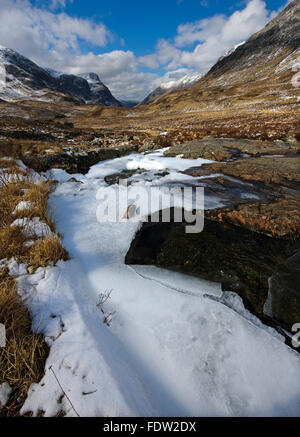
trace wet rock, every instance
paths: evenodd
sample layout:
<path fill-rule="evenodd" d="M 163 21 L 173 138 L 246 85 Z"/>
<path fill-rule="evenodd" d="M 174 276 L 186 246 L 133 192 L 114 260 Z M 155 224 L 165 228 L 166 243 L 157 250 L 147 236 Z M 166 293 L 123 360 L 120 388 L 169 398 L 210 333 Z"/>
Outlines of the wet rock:
<path fill-rule="evenodd" d="M 79 181 L 75 178 L 73 177 L 67 180 L 68 183 L 79 183 L 83 184 L 83 182 L 81 181 Z"/>
<path fill-rule="evenodd" d="M 214 221 L 216 220 L 206 216 L 204 229 L 201 233 L 189 234 L 185 233 L 185 223 L 144 223 L 142 227 L 137 233 L 125 258 L 126 264 L 148 264 L 193 275 L 213 281 L 221 282 L 223 290 L 235 291 L 242 297 L 245 304 L 253 313 L 262 319 L 264 306 L 268 293 L 268 279 L 276 273 L 281 265 L 300 248 L 300 238 L 293 240 L 278 238 L 271 238 L 265 235 L 247 230 L 229 223 Z"/>
<path fill-rule="evenodd" d="M 165 156 L 169 156 L 173 157 L 179 155 L 183 155 L 184 158 L 193 159 L 201 158 L 216 161 L 223 161 L 245 156 L 280 155 L 294 154 L 298 150 L 300 150 L 300 144 L 293 142 L 273 141 L 275 142 L 268 141 L 241 139 L 213 138 L 211 137 L 207 137 L 203 139 L 194 140 L 184 144 L 177 144 L 165 152 Z"/>
<path fill-rule="evenodd" d="M 300 323 L 300 250 L 279 267 L 277 271 L 269 280 L 269 289 L 268 298 L 264 308 L 265 314 L 278 322 L 291 333 L 292 326 L 297 323 Z"/>
<path fill-rule="evenodd" d="M 164 155 L 168 157 L 175 157 L 180 155 L 184 158 L 189 159 L 195 159 L 200 158 L 212 160 L 217 161 L 222 161 L 231 158 L 234 153 L 226 149 L 226 148 L 219 144 L 219 140 L 214 140 L 213 144 L 209 140 L 195 140 L 185 144 L 179 144 L 175 145 L 165 152 Z"/>
<path fill-rule="evenodd" d="M 300 201 L 297 199 L 288 199 L 280 198 L 270 202 L 256 202 L 240 204 L 232 207 L 206 211 L 207 216 L 214 220 L 238 226 L 248 230 L 269 235 L 274 237 L 297 238 L 300 234 Z"/>
<path fill-rule="evenodd" d="M 244 159 L 240 159 L 235 161 L 224 163 L 220 163 L 204 164 L 198 172 L 194 168 L 193 176 L 202 176 L 204 171 L 208 171 L 211 173 L 220 173 L 251 182 L 263 182 L 266 184 L 275 184 L 287 187 L 299 189 L 300 185 L 300 156 L 295 156 L 291 157 L 263 157 Z"/>
<path fill-rule="evenodd" d="M 153 175 L 160 177 L 164 177 L 170 174 L 168 171 L 160 171 L 156 173 Z"/>
<path fill-rule="evenodd" d="M 100 161 L 117 158 L 133 153 L 137 151 L 137 146 L 130 146 L 124 146 L 117 148 L 106 148 L 97 149 L 85 152 L 65 153 L 46 155 L 36 155 L 23 157 L 24 164 L 37 171 L 46 171 L 52 168 L 60 168 L 64 169 L 70 173 L 78 173 L 85 174 L 89 171 L 90 167 Z"/>
<path fill-rule="evenodd" d="M 105 182 L 109 185 L 118 184 L 124 179 L 128 179 L 133 176 L 139 174 L 147 173 L 147 170 L 143 169 L 134 169 L 132 170 L 124 170 L 121 172 L 116 173 L 104 177 Z M 159 177 L 163 177 L 169 174 L 169 172 L 167 171 L 160 171 L 157 173 L 155 173 L 155 176 Z M 128 181 L 128 185 L 131 185 L 132 181 Z M 146 180 L 150 182 L 151 182 L 151 178 Z"/>
<path fill-rule="evenodd" d="M 121 180 L 127 179 L 134 175 L 135 174 L 141 174 L 145 172 L 145 170 L 141 169 L 136 169 L 132 170 L 124 170 L 121 172 L 115 173 L 104 177 L 105 182 L 109 185 L 119 184 Z"/>

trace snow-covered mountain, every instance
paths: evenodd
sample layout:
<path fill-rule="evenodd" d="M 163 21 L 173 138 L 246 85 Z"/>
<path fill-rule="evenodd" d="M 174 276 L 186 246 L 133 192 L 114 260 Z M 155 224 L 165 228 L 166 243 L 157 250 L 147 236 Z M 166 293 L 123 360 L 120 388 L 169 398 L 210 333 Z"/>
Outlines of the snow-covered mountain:
<path fill-rule="evenodd" d="M 202 78 L 202 74 L 198 73 L 194 73 L 190 74 L 186 74 L 178 79 L 171 76 L 169 76 L 162 81 L 160 85 L 143 100 L 140 104 L 145 105 L 151 103 L 161 96 L 167 93 L 185 88 L 193 84 L 198 81 Z"/>
<path fill-rule="evenodd" d="M 165 82 L 162 82 L 160 86 L 161 88 L 166 90 L 183 88 L 192 84 L 196 82 L 201 79 L 202 75 L 202 74 L 198 73 L 194 73 L 192 74 L 188 74 L 178 79 L 171 79 Z"/>
<path fill-rule="evenodd" d="M 86 73 L 78 75 L 85 80 L 86 80 L 89 86 L 91 94 L 91 98 L 89 103 L 106 105 L 107 106 L 122 106 L 122 103 L 115 98 L 111 93 L 107 86 L 104 85 L 96 73 Z"/>
<path fill-rule="evenodd" d="M 172 77 L 172 72 L 164 78 L 159 86 L 146 97 L 141 103 L 141 105 L 145 105 L 149 104 L 153 102 L 163 95 L 167 94 L 167 93 L 180 90 L 188 87 L 194 84 L 200 80 L 204 76 L 200 73 L 193 73 L 187 74 L 180 78 L 176 78 L 176 72 L 174 72 L 174 77 Z M 232 48 L 219 58 L 219 61 L 229 56 L 239 47 L 245 43 L 245 40 Z"/>
<path fill-rule="evenodd" d="M 49 90 L 59 92 L 63 92 L 63 90 L 55 78 L 54 78 L 45 70 L 13 50 L 0 46 L 0 97 L 4 98 L 33 97 L 37 97 L 43 94 L 42 90 Z"/>
<path fill-rule="evenodd" d="M 110 106 L 122 106 L 122 104 L 113 96 L 108 88 L 102 83 L 97 74 L 93 73 L 88 73 L 80 75 L 75 75 L 62 73 L 49 69 L 44 69 L 18 53 L 8 48 L 0 46 L 0 97 L 4 98 L 40 98 L 49 91 L 61 93 L 80 99 L 86 103 Z"/>
<path fill-rule="evenodd" d="M 236 51 L 237 48 L 245 44 L 246 41 L 244 41 L 236 45 L 229 50 L 223 55 L 220 57 L 218 61 L 220 61 L 225 58 L 229 56 Z"/>

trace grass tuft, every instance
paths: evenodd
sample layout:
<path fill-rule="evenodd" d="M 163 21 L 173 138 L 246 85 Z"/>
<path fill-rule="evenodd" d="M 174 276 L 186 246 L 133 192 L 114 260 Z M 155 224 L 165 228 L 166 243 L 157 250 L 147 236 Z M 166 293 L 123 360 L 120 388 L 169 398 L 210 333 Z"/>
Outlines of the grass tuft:
<path fill-rule="evenodd" d="M 0 348 L 0 384 L 6 382 L 14 389 L 6 406 L 0 410 L 0 416 L 16 416 L 25 400 L 29 388 L 32 383 L 37 383 L 43 377 L 44 371 L 45 360 L 48 354 L 48 348 L 43 338 L 43 336 L 32 332 L 31 319 L 30 315 L 24 304 L 18 294 L 14 280 L 8 274 L 7 270 L 3 268 L 0 272 L 0 323 L 4 324 L 6 331 L 6 348 Z"/>
<path fill-rule="evenodd" d="M 51 236 L 47 235 L 44 239 L 38 241 L 32 248 L 29 255 L 28 264 L 35 269 L 39 267 L 44 267 L 48 266 L 52 264 L 55 265 L 60 259 L 65 261 L 69 259 L 68 253 L 63 247 L 61 243 L 60 239 L 58 235 Z"/>
<path fill-rule="evenodd" d="M 3 159 L 0 162 L 0 259 L 10 259 L 14 257 L 18 262 L 29 264 L 35 270 L 39 267 L 45 267 L 49 265 L 55 265 L 59 259 L 68 260 L 68 254 L 62 246 L 59 236 L 55 232 L 55 226 L 49 214 L 48 207 L 48 199 L 54 184 L 50 181 L 41 181 L 35 183 L 30 173 L 17 166 L 16 161 Z M 0 348 L 0 384 L 7 382 L 13 389 L 6 407 L 0 407 L 0 416 L 17 416 L 26 398 L 30 385 L 39 382 L 43 376 L 45 363 L 48 353 L 48 348 L 42 335 L 33 332 L 30 314 L 21 298 L 18 294 L 16 284 L 13 278 L 9 276 L 8 268 L 0 270 L 0 322 L 6 327 L 6 348 Z M 29 239 L 36 240 L 32 246 L 25 245 L 29 238 L 24 235 L 22 227 L 11 225 L 16 218 L 29 218 L 38 217 L 49 226 L 54 235 L 49 235 L 39 240 L 37 236 Z M 22 201 L 30 201 L 30 207 L 16 212 L 17 205 Z"/>

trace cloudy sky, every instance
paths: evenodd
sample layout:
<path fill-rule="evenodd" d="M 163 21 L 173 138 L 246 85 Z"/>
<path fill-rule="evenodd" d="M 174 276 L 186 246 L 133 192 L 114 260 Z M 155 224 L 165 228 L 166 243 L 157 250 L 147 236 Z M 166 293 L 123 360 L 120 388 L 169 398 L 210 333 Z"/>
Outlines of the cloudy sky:
<path fill-rule="evenodd" d="M 205 73 L 217 60 L 223 54 L 237 44 L 247 39 L 283 9 L 289 0 L 112 0 L 0 0 L 0 44 L 15 50 L 42 66 L 69 73 L 96 72 L 117 98 L 137 101 L 142 99 L 162 82 L 196 72 Z"/>

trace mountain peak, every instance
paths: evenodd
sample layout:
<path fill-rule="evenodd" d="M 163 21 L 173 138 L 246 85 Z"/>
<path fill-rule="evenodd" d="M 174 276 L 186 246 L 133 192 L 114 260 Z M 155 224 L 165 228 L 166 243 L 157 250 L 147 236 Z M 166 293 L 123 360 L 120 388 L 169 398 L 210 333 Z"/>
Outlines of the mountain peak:
<path fill-rule="evenodd" d="M 160 97 L 170 92 L 176 91 L 187 87 L 193 84 L 201 79 L 203 75 L 197 72 L 193 73 L 187 74 L 178 78 L 175 74 L 179 72 L 174 72 L 175 77 L 170 76 L 170 77 L 164 79 L 159 86 L 146 97 L 140 105 L 145 105 L 151 103 L 155 101 Z"/>

